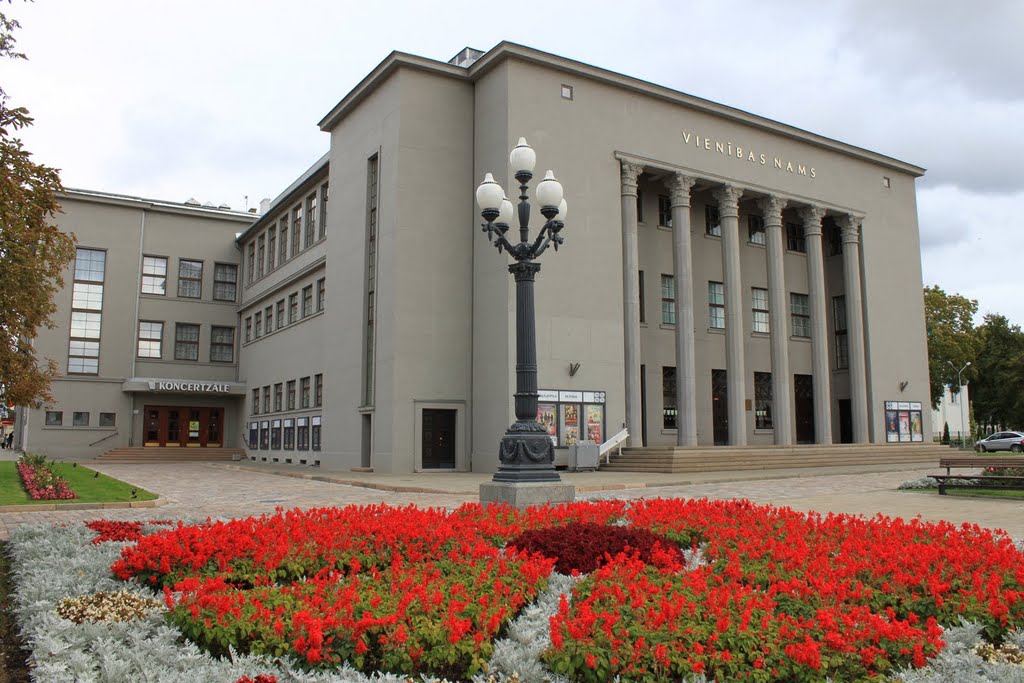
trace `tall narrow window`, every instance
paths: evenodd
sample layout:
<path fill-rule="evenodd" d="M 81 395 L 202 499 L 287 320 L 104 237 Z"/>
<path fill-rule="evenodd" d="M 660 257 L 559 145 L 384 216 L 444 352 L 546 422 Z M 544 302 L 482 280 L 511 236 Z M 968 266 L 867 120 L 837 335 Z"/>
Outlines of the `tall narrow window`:
<path fill-rule="evenodd" d="M 723 283 L 717 282 L 708 282 L 708 289 L 709 317 L 709 327 L 715 329 L 725 329 L 725 317 L 724 288 Z"/>
<path fill-rule="evenodd" d="M 282 299 L 277 301 L 276 306 L 277 329 L 283 328 L 285 324 L 285 303 L 284 299 Z"/>
<path fill-rule="evenodd" d="M 287 259 L 288 256 L 289 232 L 288 220 L 287 215 L 280 219 L 279 224 L 279 240 L 280 238 L 278 260 L 279 265 L 283 265 Z"/>
<path fill-rule="evenodd" d="M 313 285 L 308 285 L 302 289 L 302 316 L 307 317 L 312 314 L 313 306 Z"/>
<path fill-rule="evenodd" d="M 721 226 L 718 205 L 708 204 L 705 208 L 706 235 L 721 237 Z"/>
<path fill-rule="evenodd" d="M 295 323 L 298 318 L 298 294 L 294 293 L 289 296 L 288 324 Z"/>
<path fill-rule="evenodd" d="M 757 288 L 752 288 L 752 328 L 753 332 L 762 333 L 770 333 L 769 318 L 769 312 L 768 293 L 767 289 Z"/>
<path fill-rule="evenodd" d="M 237 274 L 237 266 L 232 264 L 216 263 L 214 273 L 214 285 L 213 296 L 214 300 L 234 302 L 236 298 Z"/>
<path fill-rule="evenodd" d="M 841 255 L 843 251 L 842 248 L 841 229 L 834 222 L 828 221 L 825 226 L 825 233 L 827 240 L 829 256 Z"/>
<path fill-rule="evenodd" d="M 374 398 L 373 376 L 374 372 L 375 320 L 375 292 L 378 220 L 378 183 L 379 161 L 378 156 L 374 155 L 368 160 L 367 175 L 366 243 L 365 260 L 366 284 L 365 309 L 363 400 L 364 405 L 372 405 Z"/>
<path fill-rule="evenodd" d="M 755 409 L 755 428 L 758 429 L 768 430 L 773 429 L 773 391 L 771 377 L 771 373 L 755 372 L 754 377 Z"/>
<path fill-rule="evenodd" d="M 675 367 L 663 367 L 663 429 L 677 429 L 677 407 L 676 402 L 677 376 Z"/>
<path fill-rule="evenodd" d="M 229 363 L 234 362 L 234 346 L 235 328 L 224 326 L 211 326 L 211 339 L 210 358 L 211 362 L 225 362 Z"/>
<path fill-rule="evenodd" d="M 320 188 L 320 201 L 319 230 L 318 238 L 321 239 L 326 236 L 327 214 L 327 207 L 329 195 L 329 183 L 323 183 Z"/>
<path fill-rule="evenodd" d="M 175 360 L 181 360 L 198 361 L 199 355 L 198 350 L 199 346 L 200 326 L 197 324 L 176 323 L 175 346 Z"/>
<path fill-rule="evenodd" d="M 255 387 L 252 391 L 252 404 L 251 413 L 255 415 L 255 414 L 259 414 L 260 402 L 260 389 Z"/>
<path fill-rule="evenodd" d="M 104 288 L 106 251 L 80 248 L 76 252 L 74 278 L 72 294 L 72 308 L 67 370 L 69 374 L 98 374 L 98 364 Z"/>
<path fill-rule="evenodd" d="M 638 223 L 644 223 L 644 195 L 642 190 L 638 189 L 637 192 L 636 208 L 637 212 L 637 219 Z"/>
<path fill-rule="evenodd" d="M 303 215 L 302 203 L 301 203 L 292 208 L 292 222 L 291 226 L 292 234 L 292 240 L 291 251 L 292 257 L 299 253 L 301 242 Z"/>
<path fill-rule="evenodd" d="M 310 377 L 302 377 L 300 384 L 300 408 L 309 408 L 310 404 L 311 394 L 310 395 L 311 388 Z"/>
<path fill-rule="evenodd" d="M 795 223 L 786 223 L 787 241 L 787 250 L 795 252 L 806 253 L 806 241 L 803 226 Z"/>
<path fill-rule="evenodd" d="M 248 248 L 247 273 L 247 282 L 251 285 L 255 279 L 255 270 L 256 254 L 255 250 L 256 246 L 255 241 L 249 243 Z"/>
<path fill-rule="evenodd" d="M 263 404 L 262 409 L 263 413 L 271 413 L 271 387 L 268 385 L 262 388 Z"/>
<path fill-rule="evenodd" d="M 283 383 L 276 383 L 274 386 L 274 412 L 281 412 L 283 409 Z"/>
<path fill-rule="evenodd" d="M 314 377 L 314 407 L 322 407 L 323 385 L 323 374 L 316 374 Z"/>
<path fill-rule="evenodd" d="M 179 259 L 178 288 L 178 296 L 188 298 L 201 298 L 202 288 L 202 282 L 203 262 L 194 260 Z"/>
<path fill-rule="evenodd" d="M 317 196 L 315 191 L 306 198 L 305 214 L 306 218 L 304 242 L 304 247 L 307 248 L 313 244 L 316 232 L 317 202 Z"/>
<path fill-rule="evenodd" d="M 317 287 L 316 310 L 319 311 L 323 311 L 325 307 L 326 293 L 325 282 L 325 278 L 320 278 L 317 282 Z"/>
<path fill-rule="evenodd" d="M 273 314 L 274 310 L 272 304 L 265 307 L 264 311 L 265 329 L 267 334 L 269 334 L 274 330 L 273 325 Z"/>
<path fill-rule="evenodd" d="M 849 354 L 847 324 L 847 318 L 845 302 L 845 296 L 837 296 L 833 298 L 833 306 L 835 337 L 836 355 L 836 369 L 849 369 Z"/>
<path fill-rule="evenodd" d="M 809 302 L 808 294 L 791 293 L 790 297 L 791 309 L 791 319 L 792 335 L 795 337 L 804 337 L 809 338 L 811 333 Z"/>
<path fill-rule="evenodd" d="M 642 324 L 646 323 L 645 310 L 645 292 L 644 271 L 638 271 L 639 279 L 639 315 L 640 323 Z"/>
<path fill-rule="evenodd" d="M 676 321 L 675 316 L 675 289 L 674 276 L 663 274 L 661 276 L 661 323 L 674 325 Z"/>
<path fill-rule="evenodd" d="M 166 295 L 167 258 L 163 257 L 144 256 L 143 260 L 141 289 L 142 293 L 160 295 Z"/>
<path fill-rule="evenodd" d="M 266 239 L 265 234 L 260 234 L 257 239 L 257 248 L 256 263 L 257 277 L 259 278 L 263 276 L 265 271 Z"/>
<path fill-rule="evenodd" d="M 268 237 L 267 246 L 267 264 L 266 268 L 267 272 L 273 271 L 275 267 L 276 243 L 277 230 L 276 226 L 271 226 L 267 232 Z"/>
<path fill-rule="evenodd" d="M 253 330 L 252 317 L 250 316 L 245 319 L 245 342 L 250 342 L 252 339 L 252 328 Z"/>
<path fill-rule="evenodd" d="M 254 315 L 254 338 L 259 339 L 262 335 L 262 313 L 257 311 Z"/>
<path fill-rule="evenodd" d="M 149 321 L 140 321 L 139 326 L 137 354 L 139 358 L 162 358 L 162 350 L 163 322 Z"/>
<path fill-rule="evenodd" d="M 671 199 L 665 195 L 658 195 L 658 211 L 659 217 L 658 222 L 659 226 L 672 227 Z"/>
<path fill-rule="evenodd" d="M 750 215 L 748 218 L 748 229 L 749 243 L 766 246 L 766 236 L 763 218 L 757 215 Z"/>
<path fill-rule="evenodd" d="M 287 391 L 286 395 L 287 399 L 287 410 L 294 410 L 296 407 L 296 380 L 291 380 L 287 382 Z"/>

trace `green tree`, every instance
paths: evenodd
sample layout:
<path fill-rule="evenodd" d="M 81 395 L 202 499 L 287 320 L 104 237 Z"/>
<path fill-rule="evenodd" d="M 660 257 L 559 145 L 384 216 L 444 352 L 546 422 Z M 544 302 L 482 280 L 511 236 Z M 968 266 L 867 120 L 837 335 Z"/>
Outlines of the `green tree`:
<path fill-rule="evenodd" d="M 40 363 L 32 344 L 40 326 L 53 327 L 54 295 L 63 285 L 61 273 L 74 256 L 74 237 L 61 232 L 51 221 L 59 209 L 57 194 L 63 189 L 56 169 L 35 163 L 16 134 L 34 122 L 25 108 L 11 106 L 7 94 L 0 85 L 0 401 L 6 404 L 25 405 L 52 401 L 49 388 L 58 366 L 51 360 Z M 13 33 L 20 25 L 0 11 L 0 57 L 16 60 L 26 59 L 25 55 L 16 51 Z"/>
<path fill-rule="evenodd" d="M 989 429 L 999 426 L 1007 428 L 1024 425 L 1024 397 L 1021 390 L 1024 385 L 1024 335 L 1019 326 L 1010 324 L 1006 317 L 998 314 L 987 314 L 982 325 L 978 328 L 980 347 L 976 363 L 977 379 L 972 382 L 970 396 L 977 422 Z"/>
<path fill-rule="evenodd" d="M 955 294 L 948 294 L 937 285 L 924 288 L 924 298 L 928 343 L 929 370 L 932 408 L 939 406 L 945 385 L 950 385 L 955 393 L 959 391 L 958 370 L 971 363 L 961 376 L 965 384 L 978 375 L 974 366 L 980 346 L 980 342 L 972 321 L 978 307 L 977 301 Z"/>

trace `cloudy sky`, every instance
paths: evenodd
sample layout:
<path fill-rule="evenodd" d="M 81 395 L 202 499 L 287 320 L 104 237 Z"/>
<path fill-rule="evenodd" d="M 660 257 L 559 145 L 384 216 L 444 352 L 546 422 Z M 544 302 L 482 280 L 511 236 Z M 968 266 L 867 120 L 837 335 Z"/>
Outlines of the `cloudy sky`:
<path fill-rule="evenodd" d="M 1024 208 L 1024 4 L 1018 0 L 834 0 L 632 0 L 580 0 L 498 4 L 464 0 L 422 1 L 297 0 L 287 3 L 258 0 L 37 0 L 29 5 L 16 0 L 2 9 L 23 24 L 16 37 L 29 62 L 0 62 L 0 82 L 15 104 L 29 108 L 37 124 L 22 137 L 40 161 L 61 168 L 64 185 L 180 201 L 190 197 L 243 209 L 278 193 L 327 150 L 328 140 L 315 123 L 393 49 L 445 61 L 466 45 L 486 50 L 505 39 L 681 90 L 928 168 L 918 187 L 924 281 L 979 300 L 979 315 L 995 311 L 1024 326 L 1020 209 Z"/>

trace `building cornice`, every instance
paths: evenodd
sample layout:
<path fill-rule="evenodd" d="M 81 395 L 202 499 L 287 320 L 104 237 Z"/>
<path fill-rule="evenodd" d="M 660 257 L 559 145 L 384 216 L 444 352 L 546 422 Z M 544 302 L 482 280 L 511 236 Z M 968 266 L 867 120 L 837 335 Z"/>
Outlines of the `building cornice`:
<path fill-rule="evenodd" d="M 148 210 L 199 217 L 250 223 L 255 219 L 254 214 L 230 210 L 184 204 L 152 199 L 74 188 L 66 188 L 57 194 L 59 198 L 111 205 L 142 210 Z"/>

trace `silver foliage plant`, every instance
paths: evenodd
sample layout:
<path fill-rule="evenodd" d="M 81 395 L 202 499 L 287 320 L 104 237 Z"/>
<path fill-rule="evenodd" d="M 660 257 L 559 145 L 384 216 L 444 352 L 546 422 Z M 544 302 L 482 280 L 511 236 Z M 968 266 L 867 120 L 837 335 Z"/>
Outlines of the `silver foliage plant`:
<path fill-rule="evenodd" d="M 380 674 L 367 676 L 346 665 L 329 672 L 304 672 L 295 659 L 255 657 L 234 652 L 229 658 L 215 659 L 184 638 L 179 630 L 165 621 L 161 610 L 133 622 L 74 623 L 56 616 L 55 607 L 63 597 L 126 589 L 148 598 L 154 594 L 139 584 L 118 582 L 108 571 L 126 543 L 111 542 L 91 544 L 94 533 L 81 524 L 64 526 L 34 525 L 15 529 L 8 545 L 12 556 L 13 609 L 32 657 L 32 679 L 38 683 L 195 683 L 232 683 L 242 676 L 275 675 L 280 683 L 446 683 L 443 679 Z M 475 676 L 472 683 L 569 683 L 566 678 L 552 674 L 541 661 L 541 654 L 550 644 L 550 617 L 556 613 L 561 595 L 568 595 L 579 578 L 553 573 L 548 588 L 511 623 L 506 637 L 496 640 L 489 674 Z M 981 640 L 979 624 L 963 623 L 944 632 L 945 648 L 924 668 L 897 672 L 894 679 L 910 683 L 962 683 L 982 681 L 1024 683 L 1024 667 L 986 661 L 972 651 Z M 685 550 L 689 569 L 706 563 L 701 550 Z M 1024 630 L 1010 632 L 1006 641 L 1024 647 Z M 714 683 L 698 675 L 689 683 Z"/>

